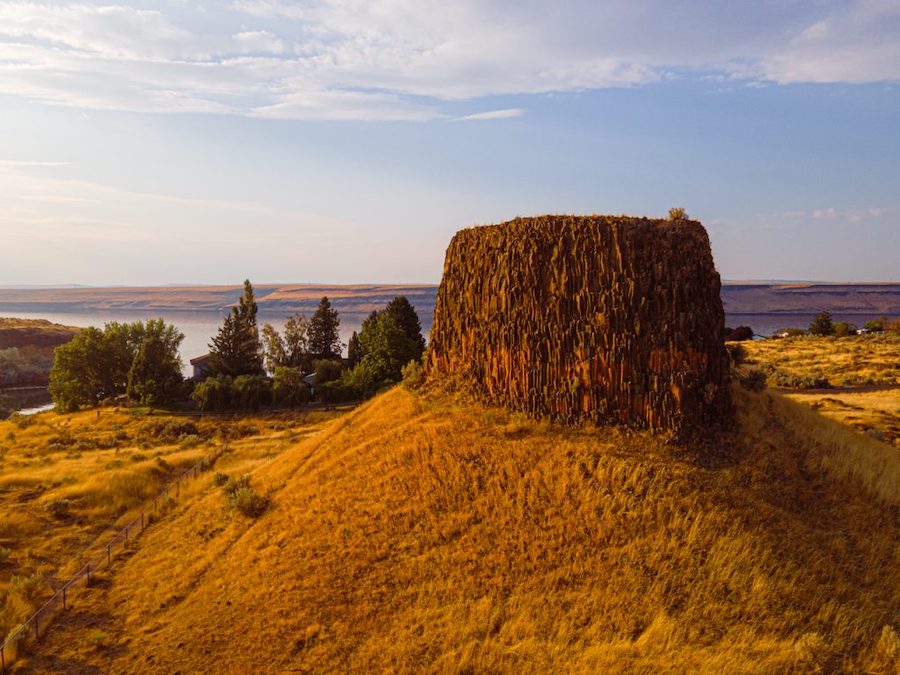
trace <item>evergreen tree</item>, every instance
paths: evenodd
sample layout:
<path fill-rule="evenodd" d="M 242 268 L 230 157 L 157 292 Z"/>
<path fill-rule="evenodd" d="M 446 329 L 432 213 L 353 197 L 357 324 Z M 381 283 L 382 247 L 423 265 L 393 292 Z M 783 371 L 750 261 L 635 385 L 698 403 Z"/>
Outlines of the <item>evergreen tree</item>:
<path fill-rule="evenodd" d="M 413 355 L 414 360 L 420 360 L 425 349 L 425 339 L 422 334 L 420 321 L 414 308 L 405 296 L 400 296 L 396 297 L 387 304 L 384 311 L 391 315 L 415 347 Z"/>
<path fill-rule="evenodd" d="M 835 330 L 830 313 L 826 311 L 827 312 L 822 312 L 815 316 L 809 327 L 809 333 L 813 335 L 822 336 L 829 336 L 834 334 Z"/>
<path fill-rule="evenodd" d="M 339 335 L 339 319 L 337 311 L 333 309 L 327 297 L 323 297 L 309 324 L 308 335 L 309 351 L 313 357 L 322 359 L 341 358 L 341 345 Z"/>
<path fill-rule="evenodd" d="M 258 310 L 250 280 L 245 280 L 243 293 L 238 303 L 226 317 L 223 325 L 210 344 L 211 368 L 214 374 L 220 374 L 236 377 L 242 375 L 258 375 L 263 372 L 261 351 L 262 351 L 256 317 Z"/>
<path fill-rule="evenodd" d="M 348 343 L 348 366 L 351 368 L 355 367 L 362 359 L 360 339 L 358 333 L 354 330 Z"/>

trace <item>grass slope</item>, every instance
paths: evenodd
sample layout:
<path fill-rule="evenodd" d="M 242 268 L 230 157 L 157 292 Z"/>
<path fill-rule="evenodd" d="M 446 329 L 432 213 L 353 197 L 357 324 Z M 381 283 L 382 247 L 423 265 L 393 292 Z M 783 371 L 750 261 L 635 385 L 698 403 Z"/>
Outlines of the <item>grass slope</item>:
<path fill-rule="evenodd" d="M 740 438 L 705 467 L 656 437 L 614 429 L 565 430 L 436 393 L 420 395 L 396 387 L 303 441 L 295 442 L 253 471 L 253 484 L 273 501 L 264 515 L 253 521 L 224 506 L 222 492 L 208 478 L 192 499 L 147 532 L 113 576 L 70 613 L 23 666 L 42 672 L 522 671 L 729 672 L 806 672 L 843 670 L 896 673 L 900 649 L 900 456 L 895 449 L 852 431 L 778 395 L 736 391 Z"/>

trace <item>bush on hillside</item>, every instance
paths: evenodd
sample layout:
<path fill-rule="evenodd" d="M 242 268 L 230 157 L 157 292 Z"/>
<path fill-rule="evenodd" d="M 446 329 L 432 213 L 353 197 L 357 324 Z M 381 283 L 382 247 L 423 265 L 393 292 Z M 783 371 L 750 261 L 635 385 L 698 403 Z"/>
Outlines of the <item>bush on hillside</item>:
<path fill-rule="evenodd" d="M 838 322 L 834 324 L 834 337 L 844 337 L 857 335 L 858 327 L 854 324 L 846 322 Z"/>
<path fill-rule="evenodd" d="M 213 378 L 209 378 L 196 385 L 191 397 L 202 411 L 208 411 L 223 410 L 231 407 L 232 389 L 232 378 L 226 375 L 220 375 Z"/>
<path fill-rule="evenodd" d="M 361 395 L 360 391 L 356 389 L 352 382 L 344 379 L 338 381 L 326 383 L 316 388 L 316 397 L 323 402 L 334 403 L 343 403 L 358 400 Z"/>
<path fill-rule="evenodd" d="M 309 388 L 304 381 L 301 371 L 297 368 L 282 366 L 277 366 L 274 371 L 273 390 L 273 399 L 276 405 L 284 407 L 293 407 L 308 402 L 310 398 Z"/>
<path fill-rule="evenodd" d="M 337 381 L 341 377 L 342 371 L 342 365 L 341 361 L 333 359 L 318 359 L 313 362 L 314 378 L 314 387 L 318 388 L 325 383 Z"/>
<path fill-rule="evenodd" d="M 234 379 L 231 389 L 231 395 L 232 405 L 247 410 L 257 411 L 263 406 L 272 404 L 272 383 L 268 378 L 258 375 L 241 375 Z"/>
<path fill-rule="evenodd" d="M 416 389 L 420 387 L 424 384 L 426 375 L 424 368 L 420 361 L 410 360 L 403 368 L 401 372 L 402 376 L 402 381 L 405 386 L 411 389 Z"/>

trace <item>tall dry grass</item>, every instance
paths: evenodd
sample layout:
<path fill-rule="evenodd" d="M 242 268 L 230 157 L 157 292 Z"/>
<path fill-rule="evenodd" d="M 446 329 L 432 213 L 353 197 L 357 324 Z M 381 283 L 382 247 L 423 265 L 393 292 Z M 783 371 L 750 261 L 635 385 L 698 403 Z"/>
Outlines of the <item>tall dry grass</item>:
<path fill-rule="evenodd" d="M 649 435 L 616 429 L 563 429 L 441 394 L 418 394 L 397 387 L 267 461 L 253 471 L 253 483 L 272 503 L 256 522 L 222 508 L 221 493 L 212 482 L 169 522 L 142 539 L 140 550 L 123 565 L 101 607 L 111 615 L 103 628 L 120 644 L 119 654 L 103 664 L 113 672 L 230 669 L 235 671 L 560 672 L 891 672 L 898 667 L 897 631 L 900 626 L 900 457 L 777 395 L 735 389 L 738 431 L 704 449 L 705 459 Z M 50 638 L 50 657 L 96 666 L 96 657 Z"/>

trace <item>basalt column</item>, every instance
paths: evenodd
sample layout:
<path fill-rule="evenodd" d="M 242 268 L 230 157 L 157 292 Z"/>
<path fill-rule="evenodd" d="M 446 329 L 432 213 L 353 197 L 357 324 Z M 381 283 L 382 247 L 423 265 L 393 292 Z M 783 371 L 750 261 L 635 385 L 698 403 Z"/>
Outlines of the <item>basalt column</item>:
<path fill-rule="evenodd" d="M 678 432 L 715 422 L 729 410 L 726 360 L 723 342 L 724 316 L 720 295 L 720 278 L 715 269 L 706 231 L 698 221 L 596 216 L 547 216 L 467 229 L 455 234 L 448 248 L 430 336 L 429 371 L 432 378 L 449 374 L 480 396 L 509 408 L 570 423 L 587 420 Z"/>

